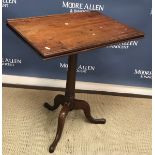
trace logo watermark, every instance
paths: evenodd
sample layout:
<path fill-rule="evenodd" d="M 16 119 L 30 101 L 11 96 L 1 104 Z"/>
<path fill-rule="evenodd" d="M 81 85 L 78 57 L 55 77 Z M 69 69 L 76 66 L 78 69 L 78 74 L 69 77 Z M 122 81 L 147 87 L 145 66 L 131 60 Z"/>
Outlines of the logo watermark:
<path fill-rule="evenodd" d="M 2 0 L 2 7 L 7 8 L 11 5 L 18 3 L 17 2 L 17 0 Z"/>
<path fill-rule="evenodd" d="M 138 45 L 139 42 L 137 41 L 128 41 L 123 43 L 117 44 L 116 44 L 108 46 L 106 47 L 109 48 L 122 49 L 129 49 L 131 47 L 139 46 Z"/>
<path fill-rule="evenodd" d="M 82 12 L 91 11 L 89 10 L 94 11 L 103 11 L 104 9 L 104 5 L 103 4 L 99 4 L 87 3 L 82 3 L 67 1 L 62 1 L 62 7 L 70 10 L 68 11 L 72 13 L 78 12 Z"/>
<path fill-rule="evenodd" d="M 23 63 L 22 62 L 22 60 L 21 59 L 13 58 L 2 58 L 2 66 L 14 67 L 15 65 Z"/>
<path fill-rule="evenodd" d="M 134 72 L 134 74 L 139 76 L 139 78 L 144 79 L 152 79 L 152 71 L 148 70 L 135 69 Z"/>
<path fill-rule="evenodd" d="M 76 71 L 80 73 L 84 73 L 93 72 L 95 71 L 96 67 L 91 65 L 80 65 L 78 66 Z M 59 67 L 63 69 L 66 69 L 67 71 L 68 67 L 68 64 L 63 62 L 60 62 L 60 63 Z"/>

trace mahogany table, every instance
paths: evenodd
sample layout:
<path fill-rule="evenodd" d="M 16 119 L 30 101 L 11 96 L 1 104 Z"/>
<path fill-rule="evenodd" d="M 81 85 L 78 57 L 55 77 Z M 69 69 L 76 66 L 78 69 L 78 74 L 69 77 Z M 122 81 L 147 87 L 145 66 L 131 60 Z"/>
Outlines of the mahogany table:
<path fill-rule="evenodd" d="M 86 101 L 82 100 L 75 99 L 75 85 L 76 77 L 77 57 L 77 53 L 100 47 L 104 47 L 113 44 L 143 37 L 144 35 L 143 33 L 137 30 L 119 22 L 111 18 L 100 13 L 95 11 L 90 11 L 92 12 L 65 14 L 53 15 L 33 17 L 26 18 L 10 19 L 7 20 L 7 24 L 14 30 L 24 39 L 44 58 L 51 58 L 59 56 L 68 55 L 68 67 L 66 87 L 65 95 L 57 95 L 54 99 L 54 105 L 52 106 L 46 102 L 43 106 L 52 111 L 56 109 L 61 105 L 63 105 L 58 118 L 58 124 L 56 136 L 54 140 L 49 149 L 50 153 L 54 152 L 62 133 L 66 117 L 69 111 L 74 110 L 83 110 L 85 115 L 89 122 L 97 124 L 103 124 L 107 121 L 104 119 L 96 119 L 91 116 L 89 104 Z"/>

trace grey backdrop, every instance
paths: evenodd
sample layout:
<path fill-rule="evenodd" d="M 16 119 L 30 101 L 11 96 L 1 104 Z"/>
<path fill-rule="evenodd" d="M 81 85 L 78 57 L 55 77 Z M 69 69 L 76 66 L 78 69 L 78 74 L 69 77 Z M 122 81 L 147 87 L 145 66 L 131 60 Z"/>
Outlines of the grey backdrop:
<path fill-rule="evenodd" d="M 116 19 L 120 21 L 138 29 L 145 33 L 145 38 L 136 42 L 129 42 L 132 45 L 114 46 L 105 48 L 101 48 L 96 50 L 92 52 L 88 52 L 80 54 L 78 60 L 78 64 L 83 66 L 92 66 L 96 68 L 93 70 L 89 70 L 84 74 L 85 70 L 80 70 L 84 73 L 79 72 L 77 79 L 81 81 L 85 81 L 101 83 L 119 84 L 123 85 L 151 87 L 151 72 L 152 64 L 151 59 L 152 49 L 152 16 L 151 14 L 152 4 L 151 0 L 107 0 L 109 1 L 101 0 L 70 0 L 72 1 L 62 0 L 17 0 L 15 4 L 8 4 L 8 7 L 3 7 L 3 49 L 3 74 L 15 75 L 46 78 L 59 79 L 66 79 L 66 69 L 60 67 L 60 63 L 67 63 L 67 57 L 56 58 L 48 60 L 44 60 L 25 42 L 11 30 L 10 30 L 6 24 L 6 18 L 14 18 L 45 15 L 62 13 L 71 11 L 70 8 L 63 7 L 63 2 L 65 5 L 69 2 L 83 3 L 83 6 L 91 4 L 91 10 L 94 5 L 101 5 L 101 12 L 111 16 Z M 74 8 L 72 11 L 79 10 Z M 127 48 L 129 46 L 128 49 L 120 49 L 123 48 Z"/>

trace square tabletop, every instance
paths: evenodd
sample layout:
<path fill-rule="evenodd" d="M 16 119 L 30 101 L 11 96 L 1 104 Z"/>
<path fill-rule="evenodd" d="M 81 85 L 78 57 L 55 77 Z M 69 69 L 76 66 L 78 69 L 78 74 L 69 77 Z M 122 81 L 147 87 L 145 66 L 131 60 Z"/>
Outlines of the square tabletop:
<path fill-rule="evenodd" d="M 144 33 L 137 30 L 119 22 L 118 21 L 100 13 L 96 11 L 89 11 L 91 12 L 73 13 L 57 14 L 55 15 L 41 16 L 25 18 L 9 19 L 7 20 L 7 24 L 13 29 L 45 58 L 49 58 L 57 56 L 74 54 L 83 51 L 100 47 L 104 47 L 113 44 L 142 37 L 144 36 Z"/>

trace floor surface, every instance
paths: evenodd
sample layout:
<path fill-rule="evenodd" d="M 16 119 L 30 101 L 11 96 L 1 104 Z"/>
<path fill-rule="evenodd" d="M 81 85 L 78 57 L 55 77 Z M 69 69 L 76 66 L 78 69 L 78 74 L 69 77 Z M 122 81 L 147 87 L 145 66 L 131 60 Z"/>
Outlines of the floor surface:
<path fill-rule="evenodd" d="M 151 138 L 152 134 L 151 127 L 151 99 L 141 98 L 125 97 L 106 95 L 80 93 L 76 93 L 76 97 L 88 101 L 91 107 L 92 115 L 97 118 L 105 117 L 107 121 L 105 125 L 101 124 L 96 125 L 88 123 L 84 116 L 83 111 L 71 111 L 67 117 L 63 133 L 61 138 L 53 155 L 151 155 Z M 57 118 L 59 114 L 60 108 L 53 112 L 49 111 L 43 107 L 43 103 L 47 101 L 51 102 L 55 95 L 59 93 L 63 94 L 63 92 L 44 90 L 13 88 L 3 87 L 3 155 L 49 155 L 48 148 L 55 137 L 57 125 Z"/>

